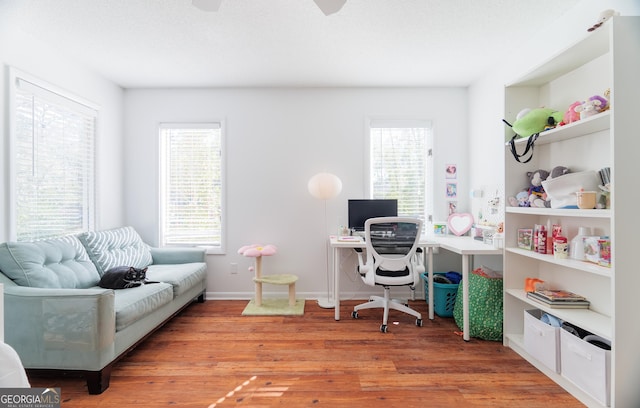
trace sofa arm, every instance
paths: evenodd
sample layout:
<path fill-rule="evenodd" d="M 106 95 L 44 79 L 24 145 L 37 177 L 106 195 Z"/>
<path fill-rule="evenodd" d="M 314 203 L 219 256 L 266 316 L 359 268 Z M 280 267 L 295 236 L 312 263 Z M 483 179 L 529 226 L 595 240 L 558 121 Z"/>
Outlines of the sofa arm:
<path fill-rule="evenodd" d="M 77 289 L 51 289 L 16 286 L 5 287 L 5 342 L 13 347 L 19 355 L 26 368 L 42 368 L 100 370 L 114 358 L 115 321 L 114 294 L 112 290 L 99 288 Z"/>
<path fill-rule="evenodd" d="M 150 248 L 154 264 L 179 264 L 186 263 L 205 262 L 205 248 Z"/>

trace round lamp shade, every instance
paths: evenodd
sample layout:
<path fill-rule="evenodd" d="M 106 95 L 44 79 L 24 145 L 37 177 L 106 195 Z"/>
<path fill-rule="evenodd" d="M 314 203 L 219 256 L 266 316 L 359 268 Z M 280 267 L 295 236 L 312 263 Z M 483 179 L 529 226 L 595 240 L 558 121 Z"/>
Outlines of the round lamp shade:
<path fill-rule="evenodd" d="M 315 175 L 308 181 L 308 189 L 311 195 L 318 199 L 327 200 L 335 197 L 342 191 L 342 183 L 339 177 L 332 174 L 323 172 Z"/>

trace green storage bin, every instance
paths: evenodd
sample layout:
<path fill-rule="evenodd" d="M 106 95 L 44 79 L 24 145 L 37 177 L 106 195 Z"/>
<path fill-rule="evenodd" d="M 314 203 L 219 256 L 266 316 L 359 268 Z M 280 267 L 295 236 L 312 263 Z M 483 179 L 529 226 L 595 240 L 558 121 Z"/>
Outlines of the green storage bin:
<path fill-rule="evenodd" d="M 454 310 L 459 284 L 446 284 L 435 282 L 433 283 L 434 293 L 434 312 L 441 317 L 452 317 Z M 428 304 L 429 300 L 428 278 L 427 272 L 420 274 L 424 282 L 425 299 Z M 434 272 L 434 277 L 437 275 L 445 275 L 447 272 Z"/>

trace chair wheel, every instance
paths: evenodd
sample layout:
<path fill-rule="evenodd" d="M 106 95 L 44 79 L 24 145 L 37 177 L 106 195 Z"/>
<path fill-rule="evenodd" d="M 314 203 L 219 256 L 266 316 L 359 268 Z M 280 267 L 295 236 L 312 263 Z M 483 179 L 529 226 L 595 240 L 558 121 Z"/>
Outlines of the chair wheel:
<path fill-rule="evenodd" d="M 357 319 L 358 319 L 358 313 L 357 311 L 353 311 L 352 314 L 352 318 Z"/>
<path fill-rule="evenodd" d="M 423 326 L 423 322 L 422 319 L 416 319 L 416 326 L 421 327 Z"/>
<path fill-rule="evenodd" d="M 382 333 L 386 333 L 388 332 L 387 327 L 387 325 L 383 324 L 380 326 L 380 330 Z"/>

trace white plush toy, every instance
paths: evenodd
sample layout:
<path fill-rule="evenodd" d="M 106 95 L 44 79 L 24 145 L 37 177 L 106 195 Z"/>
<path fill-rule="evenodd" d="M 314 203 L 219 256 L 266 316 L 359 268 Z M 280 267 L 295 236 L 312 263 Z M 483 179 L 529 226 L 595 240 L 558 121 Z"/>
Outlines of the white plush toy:
<path fill-rule="evenodd" d="M 575 106 L 574 111 L 580 114 L 580 119 L 582 120 L 586 118 L 594 115 L 600 112 L 601 105 L 601 101 L 596 99 L 592 99 L 582 103 L 581 105 Z"/>

